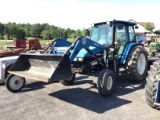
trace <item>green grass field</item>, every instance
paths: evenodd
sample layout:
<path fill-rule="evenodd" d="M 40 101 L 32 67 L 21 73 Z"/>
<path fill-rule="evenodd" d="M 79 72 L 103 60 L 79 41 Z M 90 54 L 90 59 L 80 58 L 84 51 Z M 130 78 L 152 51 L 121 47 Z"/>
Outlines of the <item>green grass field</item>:
<path fill-rule="evenodd" d="M 6 49 L 6 45 L 13 44 L 13 40 L 0 40 L 0 49 Z M 39 39 L 41 46 L 46 46 L 47 44 L 52 42 L 52 40 L 47 40 Z M 71 38 L 66 39 L 71 42 L 72 42 L 76 39 Z M 28 37 L 27 40 L 36 39 L 32 37 Z"/>
<path fill-rule="evenodd" d="M 0 40 L 0 49 L 6 49 L 6 45 L 9 44 L 13 44 L 13 40 Z"/>

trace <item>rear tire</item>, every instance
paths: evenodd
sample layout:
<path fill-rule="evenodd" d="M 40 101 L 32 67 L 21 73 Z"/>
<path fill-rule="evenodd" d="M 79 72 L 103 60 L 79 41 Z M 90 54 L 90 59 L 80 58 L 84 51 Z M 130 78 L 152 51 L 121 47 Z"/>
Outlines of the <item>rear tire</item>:
<path fill-rule="evenodd" d="M 11 74 L 6 78 L 5 83 L 6 86 L 9 91 L 14 93 L 19 91 L 24 87 L 25 83 L 25 78 Z"/>
<path fill-rule="evenodd" d="M 102 70 L 98 77 L 98 91 L 101 95 L 106 97 L 107 96 L 113 93 L 115 89 L 116 86 L 114 73 L 110 70 L 108 69 L 104 69 L 106 70 Z"/>
<path fill-rule="evenodd" d="M 72 76 L 73 77 L 69 80 L 63 80 L 59 81 L 64 85 L 67 86 L 68 85 L 72 85 L 74 83 L 75 77 L 75 73 L 73 73 Z"/>
<path fill-rule="evenodd" d="M 153 63 L 154 64 L 150 66 L 150 71 L 149 69 L 147 77 L 146 79 L 145 92 L 146 101 L 148 105 L 154 108 L 157 108 L 156 104 L 155 106 L 154 103 L 155 99 L 157 90 L 157 85 L 158 81 L 160 78 L 160 60 L 156 61 Z M 158 109 L 160 109 L 159 107 Z"/>
<path fill-rule="evenodd" d="M 127 77 L 129 81 L 133 81 L 138 82 L 144 80 L 146 77 L 148 65 L 148 59 L 146 50 L 141 46 L 138 45 L 138 46 L 133 47 L 128 56 L 128 58 L 126 62 L 126 74 L 127 72 L 126 77 Z"/>

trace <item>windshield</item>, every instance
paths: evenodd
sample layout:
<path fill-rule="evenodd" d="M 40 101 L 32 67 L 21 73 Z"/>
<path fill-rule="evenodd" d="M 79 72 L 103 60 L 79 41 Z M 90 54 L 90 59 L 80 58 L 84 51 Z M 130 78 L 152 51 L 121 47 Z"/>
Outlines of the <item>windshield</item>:
<path fill-rule="evenodd" d="M 112 27 L 109 25 L 100 25 L 92 27 L 92 31 L 91 34 L 90 39 L 103 45 L 111 45 L 112 43 Z"/>

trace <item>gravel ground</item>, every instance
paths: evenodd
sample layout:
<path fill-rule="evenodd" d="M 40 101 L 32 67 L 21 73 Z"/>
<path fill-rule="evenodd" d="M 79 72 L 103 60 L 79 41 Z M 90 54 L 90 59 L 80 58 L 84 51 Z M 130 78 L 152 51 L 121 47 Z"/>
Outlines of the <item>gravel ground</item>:
<path fill-rule="evenodd" d="M 140 83 L 132 83 L 128 81 L 121 77 L 116 77 L 117 84 L 115 92 L 111 95 L 107 97 L 102 97 L 98 92 L 96 83 L 98 78 L 85 76 L 77 75 L 76 80 L 74 85 L 70 86 L 64 86 L 57 82 L 58 83 L 49 84 L 41 82 L 31 81 L 33 80 L 27 80 L 27 83 L 20 93 L 12 93 L 8 91 L 4 85 L 0 86 L 0 119 L 3 120 L 63 120 L 160 120 L 160 115 L 159 111 L 151 108 L 147 105 L 145 101 L 144 90 L 145 81 Z"/>

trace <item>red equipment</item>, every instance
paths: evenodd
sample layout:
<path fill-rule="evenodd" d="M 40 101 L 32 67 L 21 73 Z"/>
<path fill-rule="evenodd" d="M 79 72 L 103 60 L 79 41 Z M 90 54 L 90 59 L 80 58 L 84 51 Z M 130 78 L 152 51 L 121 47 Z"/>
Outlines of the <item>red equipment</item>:
<path fill-rule="evenodd" d="M 4 57 L 18 55 L 24 51 L 28 49 L 33 50 L 31 49 L 35 50 L 39 50 L 42 49 L 40 43 L 38 39 L 33 39 L 28 41 L 22 40 L 15 40 L 13 44 L 13 46 L 7 46 L 7 49 L 10 49 L 8 50 L 0 50 L 0 57 Z"/>

